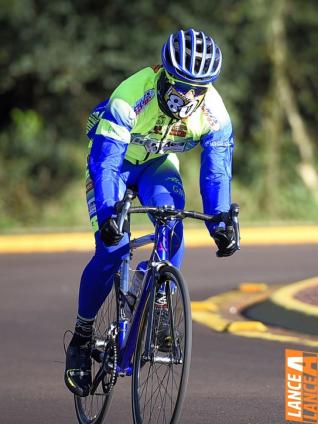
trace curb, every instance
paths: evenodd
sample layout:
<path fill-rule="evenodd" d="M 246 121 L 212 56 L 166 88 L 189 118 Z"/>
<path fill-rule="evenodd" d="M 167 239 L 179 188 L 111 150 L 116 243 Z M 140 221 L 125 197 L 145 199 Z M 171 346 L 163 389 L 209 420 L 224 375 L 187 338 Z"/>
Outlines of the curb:
<path fill-rule="evenodd" d="M 192 316 L 194 320 L 211 328 L 218 332 L 222 332 L 239 333 L 247 331 L 263 332 L 267 331 L 267 327 L 263 323 L 258 320 L 248 320 L 241 315 L 241 312 L 246 306 L 262 301 L 266 298 L 269 289 L 267 285 L 263 283 L 244 283 L 239 286 L 238 290 L 232 290 L 209 298 L 203 301 L 191 302 Z"/>
<path fill-rule="evenodd" d="M 0 254 L 11 253 L 44 253 L 55 252 L 78 251 L 86 252 L 94 249 L 94 238 L 91 232 L 81 232 L 79 233 L 70 233 L 11 235 L 0 235 Z M 259 227 L 244 227 L 241 231 L 241 242 L 242 246 L 257 246 L 293 244 L 318 244 L 318 224 L 317 226 Z M 187 247 L 204 247 L 213 245 L 211 238 L 207 230 L 203 228 L 198 229 L 194 228 L 185 229 L 185 242 Z M 146 231 L 137 230 L 133 232 L 133 237 L 138 237 L 145 234 Z"/>
<path fill-rule="evenodd" d="M 264 301 L 247 308 L 243 315 L 252 319 L 258 319 L 266 324 L 280 326 L 292 330 L 312 335 L 313 336 L 318 336 L 318 306 L 312 305 L 301 301 L 295 297 L 300 291 L 318 286 L 318 276 L 300 281 L 278 289 Z"/>
<path fill-rule="evenodd" d="M 218 332 L 225 332 L 244 337 L 255 338 L 286 343 L 293 343 L 310 346 L 318 347 L 318 307 L 313 306 L 307 312 L 307 304 L 295 299 L 294 295 L 301 290 L 318 285 L 318 277 L 315 277 L 284 286 L 269 286 L 264 283 L 241 283 L 237 289 L 214 296 L 202 302 L 192 302 L 192 316 L 195 321 L 206 326 Z"/>
<path fill-rule="evenodd" d="M 297 282 L 282 288 L 276 291 L 270 298 L 271 302 L 283 308 L 290 310 L 295 311 L 318 318 L 318 306 L 310 305 L 312 304 L 305 303 L 294 297 L 297 293 L 305 289 L 313 287 L 318 285 L 318 277 L 314 277 L 309 279 L 308 279 Z"/>

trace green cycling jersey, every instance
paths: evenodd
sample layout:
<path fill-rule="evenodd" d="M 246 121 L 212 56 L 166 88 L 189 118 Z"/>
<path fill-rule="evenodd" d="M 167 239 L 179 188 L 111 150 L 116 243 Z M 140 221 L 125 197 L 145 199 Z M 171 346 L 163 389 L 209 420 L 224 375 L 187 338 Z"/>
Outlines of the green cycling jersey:
<path fill-rule="evenodd" d="M 188 117 L 181 120 L 177 120 L 168 116 L 161 111 L 157 98 L 157 82 L 163 70 L 161 66 L 146 67 L 125 80 L 115 89 L 110 98 L 108 107 L 111 113 L 111 120 L 107 114 L 102 113 L 104 102 L 95 109 L 89 119 L 88 126 L 88 136 L 100 135 L 129 144 L 125 158 L 133 163 L 141 163 L 164 154 L 183 152 L 192 149 L 200 142 L 211 143 L 215 146 L 226 147 L 232 131 L 230 120 L 221 98 L 211 83 L 201 106 Z"/>

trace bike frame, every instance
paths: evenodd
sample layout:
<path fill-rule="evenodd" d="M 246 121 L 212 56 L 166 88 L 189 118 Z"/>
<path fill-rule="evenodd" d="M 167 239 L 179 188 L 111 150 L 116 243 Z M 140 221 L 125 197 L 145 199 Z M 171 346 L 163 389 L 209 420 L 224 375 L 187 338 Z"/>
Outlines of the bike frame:
<path fill-rule="evenodd" d="M 128 273 L 131 251 L 135 249 L 154 242 L 154 246 L 150 257 L 149 266 L 143 280 L 143 287 L 141 295 L 129 329 L 124 339 L 118 338 L 118 361 L 117 370 L 118 374 L 123 376 L 132 374 L 132 357 L 136 347 L 139 328 L 140 324 L 146 305 L 147 299 L 150 293 L 149 312 L 149 323 L 147 331 L 145 356 L 150 357 L 150 343 L 152 328 L 152 319 L 154 306 L 155 284 L 158 265 L 164 261 L 169 261 L 169 229 L 165 223 L 156 223 L 155 229 L 155 233 L 151 234 L 135 239 L 130 242 L 130 250 L 128 256 L 123 260 L 123 264 L 120 280 L 120 288 L 125 294 L 128 289 Z"/>
<path fill-rule="evenodd" d="M 145 310 L 148 297 L 149 297 L 148 323 L 144 356 L 146 360 L 151 360 L 151 344 L 152 324 L 154 311 L 155 291 L 155 284 L 160 266 L 167 264 L 171 265 L 169 261 L 170 246 L 169 231 L 173 233 L 173 229 L 168 228 L 167 222 L 173 220 L 177 223 L 178 221 L 188 217 L 204 221 L 225 222 L 227 226 L 230 222 L 233 226 L 236 237 L 237 249 L 240 250 L 239 240 L 240 240 L 238 216 L 239 212 L 239 208 L 237 204 L 232 204 L 229 213 L 220 213 L 216 215 L 207 215 L 199 212 L 191 211 L 177 210 L 166 206 L 162 207 L 164 214 L 155 219 L 155 232 L 131 241 L 129 252 L 122 262 L 120 274 L 120 291 L 126 296 L 129 286 L 129 266 L 132 250 L 150 243 L 154 243 L 147 270 L 143 280 L 143 289 L 137 306 L 133 316 L 131 326 L 127 331 L 120 327 L 120 324 L 124 324 L 124 320 L 119 319 L 118 356 L 118 360 L 117 371 L 119 375 L 123 376 L 132 374 L 132 357 L 136 348 L 138 333 L 142 317 Z M 128 214 L 134 195 L 133 191 L 127 190 L 125 195 L 123 201 L 119 202 L 117 212 L 120 212 L 117 219 L 118 229 L 122 232 L 125 219 L 131 215 Z M 139 213 L 154 213 L 161 208 L 151 207 L 132 208 L 132 211 Z M 168 301 L 171 302 L 170 291 L 168 292 Z M 127 222 L 130 224 L 129 217 Z"/>

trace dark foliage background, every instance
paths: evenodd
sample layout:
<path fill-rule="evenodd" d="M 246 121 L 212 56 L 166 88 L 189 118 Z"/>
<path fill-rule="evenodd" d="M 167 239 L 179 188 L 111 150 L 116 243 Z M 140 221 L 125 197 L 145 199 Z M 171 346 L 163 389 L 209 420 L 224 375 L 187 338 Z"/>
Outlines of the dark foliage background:
<path fill-rule="evenodd" d="M 317 131 L 318 82 L 317 78 L 318 12 L 315 0 L 241 0 L 161 1 L 139 0 L 132 1 L 66 0 L 47 1 L 41 0 L 0 0 L 0 181 L 2 193 L 0 200 L 0 228 L 40 226 L 65 226 L 69 228 L 87 225 L 84 191 L 84 176 L 87 142 L 84 133 L 87 115 L 92 107 L 109 95 L 121 80 L 141 68 L 160 61 L 160 49 L 168 34 L 180 28 L 194 27 L 210 33 L 222 48 L 224 59 L 223 72 L 216 86 L 223 97 L 234 123 L 237 145 L 235 153 L 233 196 L 241 205 L 243 219 L 250 221 L 299 219 L 318 222 Z M 182 173 L 188 193 L 188 206 L 200 208 L 200 198 L 190 193 L 197 193 L 200 148 L 180 157 Z"/>

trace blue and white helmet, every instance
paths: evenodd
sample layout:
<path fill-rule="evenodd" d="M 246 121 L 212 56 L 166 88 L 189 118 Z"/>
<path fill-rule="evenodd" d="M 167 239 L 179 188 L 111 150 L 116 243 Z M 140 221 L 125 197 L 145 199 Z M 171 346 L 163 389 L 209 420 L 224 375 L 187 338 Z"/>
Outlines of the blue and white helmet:
<path fill-rule="evenodd" d="M 222 55 L 220 49 L 210 36 L 201 31 L 196 31 L 192 28 L 187 30 L 180 30 L 170 35 L 167 41 L 163 46 L 161 55 L 164 69 L 171 75 L 178 79 L 188 83 L 203 85 L 209 84 L 217 79 L 220 73 L 222 62 Z"/>

